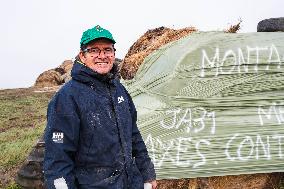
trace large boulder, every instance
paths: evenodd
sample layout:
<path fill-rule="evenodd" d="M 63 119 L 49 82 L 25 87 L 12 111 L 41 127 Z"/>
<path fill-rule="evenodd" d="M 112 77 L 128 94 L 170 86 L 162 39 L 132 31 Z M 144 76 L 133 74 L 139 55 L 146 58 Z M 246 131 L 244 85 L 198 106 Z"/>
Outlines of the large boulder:
<path fill-rule="evenodd" d="M 272 18 L 263 20 L 258 23 L 257 28 L 257 32 L 277 32 L 279 31 L 284 32 L 284 17 L 279 17 L 281 18 Z"/>

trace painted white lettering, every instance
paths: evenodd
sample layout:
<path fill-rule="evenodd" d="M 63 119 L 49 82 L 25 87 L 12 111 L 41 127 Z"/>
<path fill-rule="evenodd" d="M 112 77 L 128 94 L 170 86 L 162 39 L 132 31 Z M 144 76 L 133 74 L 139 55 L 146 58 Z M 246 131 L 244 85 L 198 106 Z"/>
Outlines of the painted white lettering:
<path fill-rule="evenodd" d="M 177 118 L 177 114 L 181 111 L 181 109 L 178 109 L 174 110 L 167 110 L 166 112 L 167 116 L 169 114 L 173 114 L 172 124 L 170 125 L 166 125 L 164 122 L 164 120 L 161 120 L 160 123 L 161 126 L 166 129 L 171 129 L 175 127 L 176 122 Z"/>
<path fill-rule="evenodd" d="M 200 149 L 200 143 L 205 143 L 206 145 L 210 145 L 210 142 L 208 140 L 202 139 L 196 143 L 196 146 L 195 144 L 197 154 L 201 157 L 201 162 L 195 163 L 193 166 L 193 168 L 196 168 L 200 166 L 205 164 L 206 163 L 206 159 L 204 155 L 201 153 L 199 149 Z"/>
<path fill-rule="evenodd" d="M 237 59 L 236 55 L 233 50 L 230 50 L 226 51 L 224 56 L 221 62 L 220 68 L 218 69 L 220 69 L 220 73 L 223 74 L 231 74 L 235 68 L 235 67 L 237 63 Z M 225 72 L 223 69 L 224 67 L 227 68 L 227 67 L 231 67 L 229 71 Z M 229 62 L 229 65 L 228 66 L 223 64 L 227 63 L 225 62 Z M 233 61 L 233 65 L 234 66 L 230 65 L 230 62 Z M 233 57 L 233 60 L 230 59 L 228 58 Z M 230 60 L 232 60 L 230 61 L 228 61 L 228 59 Z"/>
<path fill-rule="evenodd" d="M 246 161 L 251 158 L 252 154 L 253 154 L 254 144 L 252 138 L 250 136 L 246 136 L 244 140 L 241 142 L 239 147 L 237 151 L 238 156 L 239 160 Z M 248 141 L 249 143 L 250 149 L 249 154 L 245 157 L 243 157 L 241 153 L 242 151 L 243 146 L 247 143 Z"/>
<path fill-rule="evenodd" d="M 270 150 L 269 136 L 267 136 L 266 144 L 264 144 L 260 136 L 261 135 L 257 135 L 256 144 L 256 158 L 258 161 L 259 157 L 259 147 L 261 146 L 259 146 L 260 144 L 263 149 L 264 155 L 267 159 L 268 160 L 270 160 L 271 159 Z"/>
<path fill-rule="evenodd" d="M 229 151 L 230 145 L 237 136 L 239 136 L 239 134 L 235 134 L 227 143 L 226 145 L 225 154 L 230 161 L 234 161 L 235 159 L 235 157 L 231 157 L 231 154 L 230 156 Z"/>
<path fill-rule="evenodd" d="M 278 67 L 276 68 L 280 69 L 281 67 L 281 63 L 280 56 L 277 49 L 274 45 L 271 45 L 270 50 L 269 58 L 268 60 L 268 64 L 266 68 L 266 70 L 269 70 L 269 67 L 271 63 L 278 63 Z M 276 59 L 272 59 L 272 58 L 274 54 L 276 55 Z"/>
<path fill-rule="evenodd" d="M 172 157 L 169 152 L 170 149 L 173 148 L 174 145 L 173 140 L 169 141 L 169 144 L 163 143 L 162 142 L 160 139 L 157 139 L 158 144 L 159 142 L 159 147 L 160 145 L 162 150 L 163 148 L 164 154 L 163 152 L 161 159 L 160 157 L 160 161 L 156 164 L 158 166 L 156 167 L 161 167 L 164 161 L 169 159 L 170 160 L 173 162 L 175 162 L 175 161 Z"/>
<path fill-rule="evenodd" d="M 183 142 L 191 141 L 191 138 L 183 138 L 181 137 L 176 140 L 178 140 L 177 149 L 176 162 L 177 166 L 184 166 L 188 167 L 190 165 L 190 161 L 189 160 L 183 161 L 180 160 L 180 153 L 184 153 L 187 152 L 187 147 L 183 148 L 181 147 Z"/>
<path fill-rule="evenodd" d="M 245 72 L 247 73 L 248 71 L 249 59 L 250 55 L 249 57 L 249 51 L 247 57 L 247 62 L 245 61 L 242 50 L 241 48 L 238 48 L 238 68 L 237 66 L 238 70 L 238 73 L 241 73 L 241 69 L 240 66 L 243 65 L 244 71 Z"/>
<path fill-rule="evenodd" d="M 183 123 L 186 124 L 187 132 L 188 133 L 190 132 L 192 125 L 192 115 L 190 107 L 189 109 L 188 107 L 185 111 L 184 115 L 183 116 L 179 121 L 175 128 L 178 129 Z M 188 120 L 187 118 L 188 116 Z"/>
<path fill-rule="evenodd" d="M 275 103 L 274 102 L 272 106 L 270 106 L 270 107 L 268 111 L 269 112 L 265 112 L 265 111 L 262 107 L 264 106 L 259 105 L 258 110 L 258 112 L 260 124 L 261 125 L 265 124 L 263 122 L 263 118 L 261 117 L 265 116 L 268 119 L 270 120 L 272 117 L 272 115 L 276 115 L 275 116 L 277 120 L 278 124 L 281 124 L 281 120 L 282 120 L 280 116 L 281 116 L 280 111 L 278 114 L 276 107 L 277 106 L 279 106 Z"/>
<path fill-rule="evenodd" d="M 198 108 L 201 110 L 202 114 L 203 115 L 199 118 L 195 119 L 193 119 L 193 126 L 194 124 L 195 129 L 194 130 L 195 133 L 197 133 L 201 131 L 205 128 L 205 124 L 204 121 L 207 111 L 203 108 Z M 198 127 L 200 128 L 196 128 L 195 126 L 200 126 Z"/>
<path fill-rule="evenodd" d="M 216 131 L 216 125 L 215 112 L 208 112 L 207 116 L 212 118 L 212 123 L 211 134 L 214 135 Z"/>
<path fill-rule="evenodd" d="M 271 138 L 276 139 L 278 139 L 278 149 L 279 153 L 277 154 L 279 154 L 279 158 L 282 159 L 283 159 L 282 148 L 282 143 L 281 139 L 284 138 L 284 136 L 282 135 L 275 135 Z"/>
<path fill-rule="evenodd" d="M 215 54 L 212 61 L 211 62 L 205 50 L 202 50 L 202 59 L 201 72 L 200 76 L 203 77 L 205 76 L 205 70 L 203 69 L 206 69 L 205 60 L 206 60 L 209 65 L 209 67 L 213 68 L 214 67 L 216 66 L 216 77 L 219 73 L 218 72 L 218 67 L 220 66 L 216 65 L 219 63 L 219 48 L 216 48 Z"/>

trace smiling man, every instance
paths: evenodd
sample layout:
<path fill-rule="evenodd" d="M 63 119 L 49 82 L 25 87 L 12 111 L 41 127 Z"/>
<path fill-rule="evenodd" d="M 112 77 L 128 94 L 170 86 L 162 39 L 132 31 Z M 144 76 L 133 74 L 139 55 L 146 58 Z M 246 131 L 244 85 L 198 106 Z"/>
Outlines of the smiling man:
<path fill-rule="evenodd" d="M 157 186 L 155 179 L 156 176 L 153 164 L 150 159 L 145 145 L 136 124 L 136 109 L 129 94 L 116 77 L 118 68 L 114 63 L 115 59 L 115 41 L 109 31 L 98 26 L 84 32 L 81 39 L 79 55 L 74 64 L 71 75 L 73 79 L 67 83 L 58 91 L 49 104 L 47 116 L 47 124 L 45 136 L 45 154 L 44 165 L 45 185 L 50 189 L 143 189 L 145 183 L 150 184 L 153 189 Z"/>

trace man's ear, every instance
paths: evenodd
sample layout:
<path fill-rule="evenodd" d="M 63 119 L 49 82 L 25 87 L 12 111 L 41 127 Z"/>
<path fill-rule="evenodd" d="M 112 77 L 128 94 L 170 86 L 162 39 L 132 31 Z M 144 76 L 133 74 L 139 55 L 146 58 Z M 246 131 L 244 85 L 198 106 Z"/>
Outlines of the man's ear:
<path fill-rule="evenodd" d="M 79 57 L 82 63 L 85 63 L 86 58 L 84 52 L 80 51 L 79 53 Z"/>

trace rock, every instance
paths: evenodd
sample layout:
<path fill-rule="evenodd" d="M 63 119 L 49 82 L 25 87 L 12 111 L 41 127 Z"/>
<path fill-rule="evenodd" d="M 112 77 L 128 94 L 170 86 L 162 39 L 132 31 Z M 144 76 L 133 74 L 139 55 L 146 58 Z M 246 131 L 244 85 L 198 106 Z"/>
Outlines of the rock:
<path fill-rule="evenodd" d="M 272 18 L 263 20 L 258 23 L 257 28 L 257 32 L 275 32 L 280 31 L 284 32 L 284 17 L 279 17 L 281 18 Z"/>
<path fill-rule="evenodd" d="M 45 189 L 44 185 L 43 166 L 44 150 L 44 146 L 43 135 L 38 141 L 37 143 L 33 148 L 27 159 L 24 163 L 19 170 L 17 174 L 16 181 L 18 185 L 25 189 Z"/>

